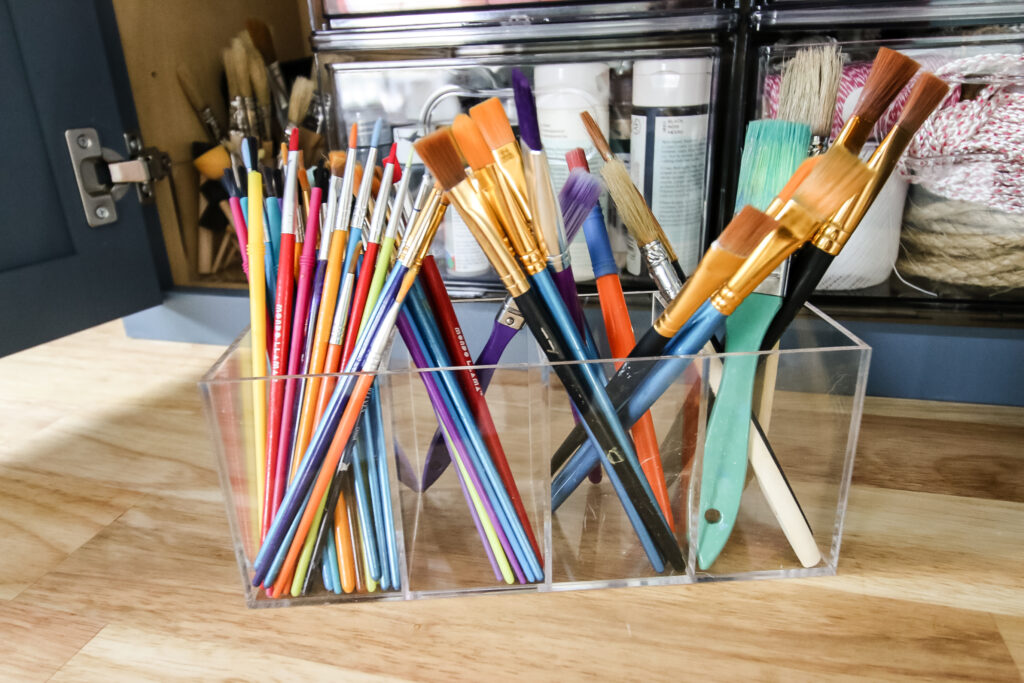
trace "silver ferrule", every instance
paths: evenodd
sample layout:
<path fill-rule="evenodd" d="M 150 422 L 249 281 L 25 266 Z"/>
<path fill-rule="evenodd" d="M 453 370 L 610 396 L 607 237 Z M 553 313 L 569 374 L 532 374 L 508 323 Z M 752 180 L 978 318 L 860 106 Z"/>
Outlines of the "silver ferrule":
<path fill-rule="evenodd" d="M 285 81 L 278 62 L 273 62 L 267 65 L 268 74 L 270 78 L 270 85 L 276 101 L 277 109 L 281 111 L 287 111 L 289 95 L 285 83 Z"/>
<path fill-rule="evenodd" d="M 823 154 L 828 149 L 828 139 L 829 138 L 815 135 L 811 139 L 808 150 L 809 156 L 815 156 Z"/>
<path fill-rule="evenodd" d="M 342 274 L 342 282 L 335 309 L 329 341 L 330 344 L 339 345 L 343 342 L 350 304 L 355 281 L 354 274 L 350 271 Z"/>
<path fill-rule="evenodd" d="M 525 323 L 525 319 L 511 296 L 507 296 L 504 301 L 495 319 L 499 324 L 514 330 L 518 330 L 522 328 Z"/>
<path fill-rule="evenodd" d="M 338 193 L 342 183 L 341 178 L 332 174 L 329 183 L 327 198 L 326 197 L 327 207 L 326 214 L 322 223 L 321 236 L 318 254 L 318 260 L 326 260 L 329 254 L 331 231 L 331 227 L 334 225 L 338 207 Z"/>
<path fill-rule="evenodd" d="M 641 247 L 646 260 L 649 272 L 663 298 L 668 301 L 674 299 L 682 289 L 682 284 L 670 261 L 666 252 L 660 241 L 655 240 Z"/>
<path fill-rule="evenodd" d="M 388 164 L 384 169 L 379 191 L 376 199 L 368 230 L 365 233 L 367 243 L 374 242 L 379 242 L 382 234 L 388 203 L 387 201 L 390 194 L 394 169 L 394 165 Z"/>
<path fill-rule="evenodd" d="M 243 99 L 240 95 L 232 98 L 229 104 L 229 127 L 233 130 L 242 131 L 245 135 L 249 135 L 248 122 Z"/>
<path fill-rule="evenodd" d="M 375 147 L 371 147 L 368 152 L 368 156 L 364 165 L 361 185 L 359 191 L 356 201 L 355 207 L 352 213 L 349 226 L 350 231 L 357 228 L 361 228 L 364 224 L 366 219 L 366 214 L 372 188 L 372 184 L 374 168 L 376 162 L 377 150 Z"/>
<path fill-rule="evenodd" d="M 219 125 L 210 108 L 207 107 L 200 111 L 199 116 L 208 134 L 212 141 L 217 142 L 221 141 L 224 137 Z"/>
<path fill-rule="evenodd" d="M 397 234 L 399 226 L 403 219 L 403 208 L 407 203 L 408 189 L 411 179 L 411 174 L 409 168 L 407 167 L 403 176 L 398 185 L 392 205 L 392 210 L 385 233 L 385 238 L 394 238 Z"/>
<path fill-rule="evenodd" d="M 257 136 L 261 135 L 261 128 L 258 116 L 258 106 L 254 97 L 244 97 L 243 100 L 245 110 L 245 114 L 250 135 Z"/>
<path fill-rule="evenodd" d="M 349 223 L 349 218 L 353 200 L 354 172 L 356 160 L 354 150 L 350 150 L 347 158 L 338 199 L 338 206 L 333 229 L 336 230 L 347 230 Z"/>
<path fill-rule="evenodd" d="M 526 143 L 521 143 L 522 153 L 530 208 L 533 214 L 533 226 L 541 242 L 548 262 L 557 273 L 566 269 L 570 264 L 564 226 L 559 205 L 553 188 L 547 156 L 543 151 L 532 150 Z"/>
<path fill-rule="evenodd" d="M 296 212 L 298 201 L 297 193 L 298 151 L 289 151 L 287 158 L 284 190 L 283 188 L 282 219 L 281 230 L 282 234 L 296 234 Z"/>

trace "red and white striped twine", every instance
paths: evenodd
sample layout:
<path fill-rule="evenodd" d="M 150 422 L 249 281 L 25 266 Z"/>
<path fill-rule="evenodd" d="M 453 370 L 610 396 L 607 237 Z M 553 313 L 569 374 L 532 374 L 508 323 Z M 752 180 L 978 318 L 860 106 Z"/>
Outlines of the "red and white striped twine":
<path fill-rule="evenodd" d="M 1024 87 L 1024 54 L 986 54 L 950 62 L 936 71 L 936 75 L 949 81 L 988 83 L 974 99 L 954 102 L 948 101 L 926 121 L 913 140 L 904 159 L 904 174 L 934 193 L 948 198 L 978 203 L 1009 213 L 1024 214 Z"/>

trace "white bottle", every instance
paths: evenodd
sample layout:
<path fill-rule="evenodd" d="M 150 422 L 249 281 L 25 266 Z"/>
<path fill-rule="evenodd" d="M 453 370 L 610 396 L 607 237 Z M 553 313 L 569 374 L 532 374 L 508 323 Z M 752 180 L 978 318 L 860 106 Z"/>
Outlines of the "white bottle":
<path fill-rule="evenodd" d="M 692 273 L 699 259 L 704 241 L 705 177 L 712 63 L 710 58 L 639 60 L 633 66 L 632 102 L 633 106 L 630 151 L 630 175 L 661 225 L 685 272 Z M 639 273 L 640 255 L 633 244 L 626 266 L 633 274 Z"/>
<path fill-rule="evenodd" d="M 599 175 L 603 163 L 583 125 L 579 114 L 584 111 L 589 112 L 607 138 L 609 131 L 609 108 L 610 90 L 609 69 L 606 63 L 573 63 L 536 66 L 534 70 L 535 95 L 540 136 L 547 156 L 556 193 L 560 192 L 569 174 L 565 154 L 572 149 L 579 147 L 585 150 L 591 173 Z M 593 280 L 594 276 L 586 243 L 581 231 L 571 243 L 569 251 L 574 276 L 577 281 Z"/>

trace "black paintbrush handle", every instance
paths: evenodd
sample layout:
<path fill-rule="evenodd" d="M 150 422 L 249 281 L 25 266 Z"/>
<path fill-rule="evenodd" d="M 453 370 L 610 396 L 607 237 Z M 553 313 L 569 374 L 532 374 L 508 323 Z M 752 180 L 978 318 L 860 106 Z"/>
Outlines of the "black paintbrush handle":
<path fill-rule="evenodd" d="M 589 427 L 604 453 L 622 453 L 625 449 L 618 441 L 606 420 L 595 411 L 590 384 L 580 364 L 566 361 L 575 361 L 558 327 L 535 289 L 530 289 L 515 300 L 528 325 L 549 361 L 555 363 L 554 369 L 584 421 Z M 672 566 L 680 571 L 686 569 L 680 548 L 653 498 L 648 494 L 631 466 L 622 456 L 610 458 L 606 456 L 605 460 L 610 462 L 659 551 Z"/>
<path fill-rule="evenodd" d="M 818 285 L 834 258 L 834 257 L 808 243 L 797 253 L 791 266 L 792 275 L 780 308 L 767 330 L 762 342 L 761 350 L 768 350 L 772 349 Z"/>

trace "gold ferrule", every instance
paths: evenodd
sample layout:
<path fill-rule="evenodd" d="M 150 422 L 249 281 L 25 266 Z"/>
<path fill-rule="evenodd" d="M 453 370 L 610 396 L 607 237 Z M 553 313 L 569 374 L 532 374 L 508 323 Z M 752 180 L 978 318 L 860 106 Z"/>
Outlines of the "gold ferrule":
<path fill-rule="evenodd" d="M 532 150 L 527 147 L 524 151 L 524 167 L 527 183 L 529 202 L 533 217 L 532 227 L 539 246 L 543 249 L 547 259 L 557 273 L 568 267 L 568 250 L 563 222 L 559 205 L 553 189 L 548 161 L 545 152 Z"/>
<path fill-rule="evenodd" d="M 711 303 L 721 314 L 730 315 L 744 298 L 748 295 L 791 254 L 812 236 L 817 221 L 796 202 L 792 200 L 784 205 L 775 218 L 781 226 L 768 235 L 756 248 L 724 285 L 711 298 Z"/>
<path fill-rule="evenodd" d="M 711 247 L 695 271 L 687 280 L 681 292 L 671 302 L 654 323 L 654 328 L 659 335 L 670 338 L 676 334 L 699 307 L 736 272 L 744 260 L 742 257 L 719 247 L 716 241 Z"/>
<path fill-rule="evenodd" d="M 440 205 L 443 192 L 440 187 L 435 185 L 430 192 L 421 211 L 415 215 L 414 223 L 407 230 L 398 254 L 398 260 L 407 267 L 411 267 L 414 263 L 422 242 L 422 236 L 427 234 Z"/>
<path fill-rule="evenodd" d="M 874 124 L 864 120 L 860 116 L 854 115 L 849 118 L 831 145 L 840 145 L 844 147 L 853 154 L 859 154 L 867 140 L 874 126 Z"/>
<path fill-rule="evenodd" d="M 518 256 L 528 275 L 534 275 L 546 267 L 545 257 L 538 247 L 532 233 L 525 224 L 515 219 L 513 211 L 506 201 L 501 189 L 498 175 L 493 164 L 473 172 L 472 178 L 480 194 L 490 206 L 498 220 L 514 251 Z"/>
<path fill-rule="evenodd" d="M 512 296 L 517 297 L 530 289 L 526 277 L 520 269 L 500 225 L 500 221 L 478 192 L 471 180 L 467 178 L 456 185 L 448 191 L 448 195 L 469 229 L 473 234 L 505 287 Z"/>
<path fill-rule="evenodd" d="M 425 236 L 421 239 L 420 245 L 414 257 L 413 265 L 418 269 L 426 255 L 428 254 L 431 243 L 436 234 L 450 204 L 448 197 L 442 193 L 440 201 L 427 221 L 425 232 Z"/>
<path fill-rule="evenodd" d="M 518 145 L 513 141 L 491 152 L 495 160 L 502 189 L 508 195 L 506 199 L 511 207 L 518 212 L 519 216 L 528 228 L 532 222 L 532 214 L 529 203 L 527 185 L 524 170 L 522 154 Z"/>

